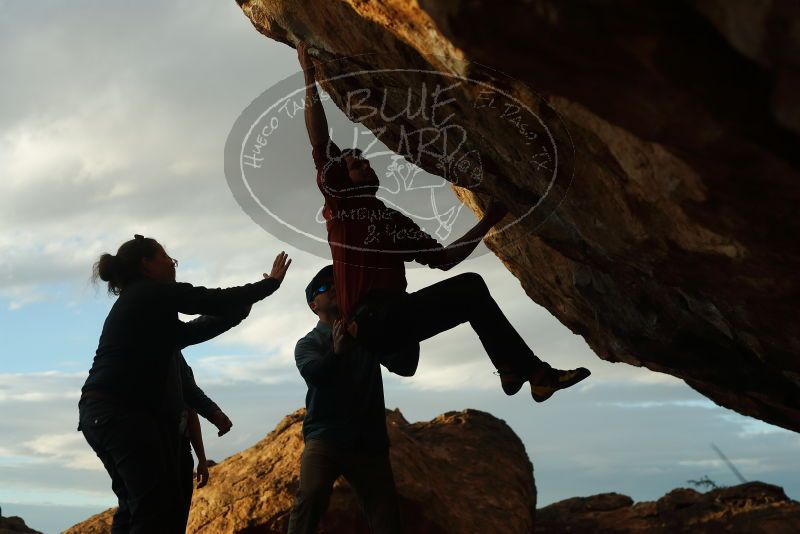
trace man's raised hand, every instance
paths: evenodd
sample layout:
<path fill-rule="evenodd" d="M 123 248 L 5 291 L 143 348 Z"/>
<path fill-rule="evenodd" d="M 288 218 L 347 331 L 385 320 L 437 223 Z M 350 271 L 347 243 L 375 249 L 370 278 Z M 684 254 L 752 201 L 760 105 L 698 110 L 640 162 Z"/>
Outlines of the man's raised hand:
<path fill-rule="evenodd" d="M 264 278 L 272 278 L 282 282 L 285 275 L 292 261 L 285 252 L 282 252 L 277 255 L 274 261 L 272 269 L 269 275 L 265 273 L 263 274 Z"/>

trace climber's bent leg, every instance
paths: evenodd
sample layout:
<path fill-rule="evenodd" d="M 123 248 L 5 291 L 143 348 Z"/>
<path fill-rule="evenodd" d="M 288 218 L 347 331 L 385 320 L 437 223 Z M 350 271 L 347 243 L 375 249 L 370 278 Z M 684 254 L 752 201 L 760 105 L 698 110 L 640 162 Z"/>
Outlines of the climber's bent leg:
<path fill-rule="evenodd" d="M 511 376 L 515 380 L 503 383 L 506 393 L 513 394 L 536 371 L 550 367 L 537 358 L 508 320 L 491 295 L 481 276 L 474 273 L 464 273 L 439 282 L 415 292 L 388 299 L 375 306 L 384 308 L 371 314 L 373 325 L 367 325 L 370 332 L 364 332 L 358 313 L 355 320 L 359 323 L 358 338 L 364 337 L 374 344 L 370 349 L 389 348 L 410 342 L 420 342 L 468 321 L 478 335 L 489 357 L 501 374 L 501 378 Z"/>

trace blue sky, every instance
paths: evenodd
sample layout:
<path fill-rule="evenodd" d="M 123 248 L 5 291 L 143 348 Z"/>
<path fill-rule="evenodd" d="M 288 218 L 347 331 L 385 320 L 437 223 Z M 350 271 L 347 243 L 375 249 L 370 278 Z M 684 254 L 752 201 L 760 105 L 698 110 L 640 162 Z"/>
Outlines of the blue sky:
<path fill-rule="evenodd" d="M 294 342 L 315 324 L 301 297 L 303 287 L 325 260 L 299 251 L 264 232 L 236 205 L 223 176 L 223 144 L 237 116 L 260 92 L 297 71 L 295 51 L 259 36 L 233 2 L 105 3 L 0 1 L 0 102 L 0 427 L 0 504 L 5 515 L 20 513 L 34 528 L 53 533 L 114 503 L 107 476 L 75 427 L 77 394 L 88 369 L 111 297 L 88 283 L 92 261 L 138 232 L 157 237 L 180 262 L 179 279 L 213 287 L 256 281 L 281 249 L 296 258 L 282 289 L 255 309 L 244 325 L 210 343 L 186 351 L 201 385 L 230 415 L 236 426 L 222 439 L 205 427 L 208 456 L 219 460 L 258 441 L 286 414 L 302 405 L 305 389 L 291 361 Z M 720 408 L 672 377 L 598 359 L 581 340 L 526 297 L 517 280 L 490 254 L 479 255 L 448 273 L 411 268 L 408 275 L 411 291 L 458 272 L 476 271 L 483 275 L 501 307 L 538 355 L 562 367 L 585 365 L 595 373 L 586 384 L 536 406 L 525 393 L 505 398 L 475 335 L 464 326 L 423 344 L 422 362 L 415 378 L 386 377 L 386 406 L 399 408 L 409 420 L 427 420 L 445 411 L 476 407 L 506 420 L 523 440 L 534 465 L 540 505 L 571 496 L 614 491 L 649 500 L 705 474 L 723 485 L 736 482 L 709 446 L 715 442 L 748 478 L 783 485 L 791 497 L 800 498 L 800 440 L 797 435 Z M 316 203 L 308 146 L 300 142 L 284 155 L 288 178 L 309 182 L 310 197 L 291 201 Z"/>

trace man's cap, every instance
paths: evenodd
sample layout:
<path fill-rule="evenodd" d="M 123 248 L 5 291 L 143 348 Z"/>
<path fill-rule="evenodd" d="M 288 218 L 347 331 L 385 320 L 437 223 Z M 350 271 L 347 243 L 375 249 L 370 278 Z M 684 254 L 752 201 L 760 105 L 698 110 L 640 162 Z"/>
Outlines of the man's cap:
<path fill-rule="evenodd" d="M 307 303 L 312 301 L 318 288 L 326 282 L 333 279 L 333 265 L 329 265 L 322 268 L 312 279 L 305 289 Z"/>

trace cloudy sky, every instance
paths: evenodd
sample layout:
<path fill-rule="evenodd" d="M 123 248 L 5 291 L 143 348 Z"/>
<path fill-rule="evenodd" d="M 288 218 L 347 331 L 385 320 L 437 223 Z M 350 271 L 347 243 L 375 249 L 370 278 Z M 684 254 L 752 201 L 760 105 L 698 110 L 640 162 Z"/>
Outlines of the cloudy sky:
<path fill-rule="evenodd" d="M 297 72 L 295 51 L 258 35 L 233 1 L 115 2 L 0 1 L 0 353 L 0 503 L 4 515 L 21 514 L 33 528 L 54 533 L 115 503 L 106 473 L 76 428 L 77 396 L 91 362 L 101 325 L 112 299 L 88 282 L 92 261 L 138 232 L 158 238 L 180 262 L 179 279 L 201 285 L 222 286 L 256 281 L 282 249 L 295 259 L 282 289 L 257 307 L 243 326 L 186 354 L 202 386 L 232 417 L 235 429 L 222 439 L 205 426 L 208 456 L 218 461 L 254 443 L 303 402 L 305 388 L 293 364 L 293 343 L 315 324 L 301 296 L 306 282 L 326 261 L 266 233 L 236 204 L 223 173 L 223 151 L 228 134 L 243 109 L 270 86 Z M 675 378 L 597 359 L 583 342 L 525 296 L 520 286 L 492 254 L 479 254 L 449 273 L 410 268 L 408 275 L 410 291 L 459 272 L 476 271 L 483 275 L 501 307 L 537 353 L 561 367 L 585 365 L 595 373 L 587 383 L 537 406 L 524 394 L 505 398 L 475 335 L 464 325 L 423 345 L 421 366 L 413 379 L 386 378 L 386 403 L 413 421 L 429 419 L 444 411 L 476 407 L 506 420 L 522 438 L 534 465 L 541 506 L 571 496 L 617 491 L 639 500 L 654 498 L 703 474 L 724 485 L 736 481 L 709 446 L 715 442 L 747 478 L 783 485 L 791 497 L 800 498 L 800 440 L 797 435 L 719 408 Z M 300 138 L 297 144 L 270 156 L 280 179 L 309 184 L 309 194 L 276 199 L 315 213 L 319 206 L 308 148 Z"/>

